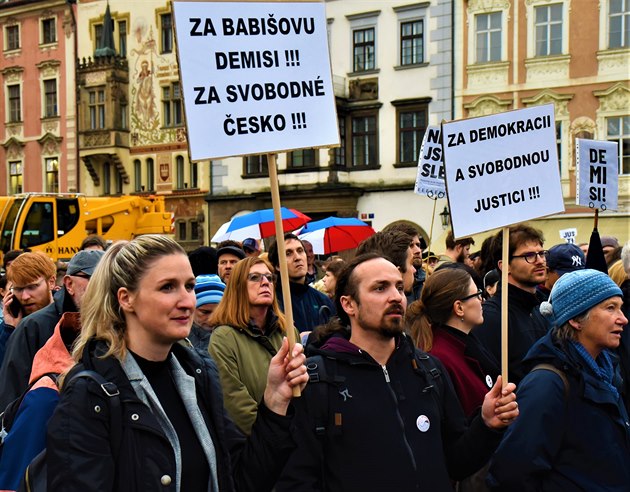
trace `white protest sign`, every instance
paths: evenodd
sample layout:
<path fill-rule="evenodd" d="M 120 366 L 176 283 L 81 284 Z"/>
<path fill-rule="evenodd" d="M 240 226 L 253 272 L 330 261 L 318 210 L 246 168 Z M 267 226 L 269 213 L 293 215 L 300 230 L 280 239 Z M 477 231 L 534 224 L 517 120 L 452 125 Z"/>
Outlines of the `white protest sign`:
<path fill-rule="evenodd" d="M 576 204 L 604 210 L 617 210 L 618 198 L 618 146 L 617 142 L 600 141 L 584 139 L 576 139 Z"/>
<path fill-rule="evenodd" d="M 577 232 L 577 228 L 571 228 L 567 229 L 564 229 L 559 231 L 560 238 L 565 240 L 567 244 L 575 244 L 576 242 Z"/>
<path fill-rule="evenodd" d="M 193 160 L 251 154 L 272 153 L 284 150 L 337 145 L 339 140 L 328 48 L 325 6 L 324 2 L 190 2 L 177 0 L 173 4 L 190 151 Z"/>
<path fill-rule="evenodd" d="M 564 211 L 564 207 L 558 166 L 553 105 L 546 105 L 442 124 L 442 137 L 449 204 L 454 235 L 458 238 Z"/>
<path fill-rule="evenodd" d="M 442 198 L 446 195 L 446 191 L 444 179 L 444 169 L 440 136 L 440 127 L 436 126 L 429 126 L 426 130 L 422 142 L 418 164 L 417 174 L 414 192 L 420 195 L 426 195 L 431 198 L 435 197 Z"/>

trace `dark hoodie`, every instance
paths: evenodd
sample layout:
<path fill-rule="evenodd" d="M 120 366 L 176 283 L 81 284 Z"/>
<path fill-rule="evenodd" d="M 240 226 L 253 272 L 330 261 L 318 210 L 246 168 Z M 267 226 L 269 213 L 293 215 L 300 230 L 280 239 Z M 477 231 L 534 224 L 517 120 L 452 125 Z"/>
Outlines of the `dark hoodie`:
<path fill-rule="evenodd" d="M 386 365 L 382 366 L 367 353 L 339 335 L 333 335 L 319 348 L 311 347 L 311 352 L 324 357 L 329 376 L 334 375 L 337 384 L 328 386 L 328 431 L 318 437 L 315 423 L 318 411 L 322 408 L 320 386 L 312 383 L 307 386 L 302 397 L 296 401 L 297 438 L 298 448 L 290 459 L 276 488 L 277 492 L 310 490 L 354 490 L 367 491 L 400 490 L 452 491 L 451 479 L 462 478 L 474 472 L 487 462 L 502 435 L 487 428 L 480 417 L 475 418 L 469 429 L 449 378 L 439 361 L 432 359 L 441 374 L 436 378 L 429 375 L 424 365 L 417 362 L 412 341 L 403 334 L 396 341 L 396 348 Z"/>
<path fill-rule="evenodd" d="M 589 367 L 572 344 L 555 339 L 553 330 L 534 345 L 524 361 L 530 369 L 541 363 L 551 364 L 565 373 L 568 383 L 568 396 L 562 378 L 550 370 L 537 370 L 529 373 L 522 381 L 518 391 L 520 416 L 508 430 L 492 461 L 489 482 L 499 490 L 515 492 L 522 491 L 587 491 L 628 492 L 630 485 L 630 423 L 623 403 Z"/>

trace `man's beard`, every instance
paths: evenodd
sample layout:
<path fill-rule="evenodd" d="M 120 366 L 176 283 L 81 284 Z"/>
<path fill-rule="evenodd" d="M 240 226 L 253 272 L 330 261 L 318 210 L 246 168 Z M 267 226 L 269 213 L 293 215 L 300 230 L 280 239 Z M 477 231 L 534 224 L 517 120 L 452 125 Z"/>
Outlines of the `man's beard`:
<path fill-rule="evenodd" d="M 398 318 L 382 319 L 378 326 L 374 326 L 373 324 L 365 323 L 360 314 L 359 315 L 357 320 L 359 325 L 363 329 L 367 331 L 371 331 L 379 335 L 385 340 L 389 340 L 401 334 L 404 330 L 404 309 L 402 305 L 395 305 L 386 310 L 385 315 L 391 313 L 397 313 L 402 314 L 403 318 Z"/>

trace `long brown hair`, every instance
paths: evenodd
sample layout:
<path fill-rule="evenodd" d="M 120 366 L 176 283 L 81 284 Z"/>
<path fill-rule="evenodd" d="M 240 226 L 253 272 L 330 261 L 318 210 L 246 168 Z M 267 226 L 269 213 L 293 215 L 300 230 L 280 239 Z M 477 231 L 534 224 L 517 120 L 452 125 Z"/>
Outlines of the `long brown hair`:
<path fill-rule="evenodd" d="M 257 257 L 250 257 L 239 261 L 234 267 L 232 271 L 222 299 L 213 313 L 210 322 L 211 326 L 227 325 L 240 328 L 246 328 L 250 321 L 250 307 L 248 291 L 248 275 L 252 267 L 258 264 L 264 264 L 273 273 L 273 269 L 267 260 Z M 282 331 L 286 332 L 286 320 L 279 308 L 274 287 L 272 284 L 273 301 L 270 307 L 271 311 L 278 317 L 278 324 Z"/>
<path fill-rule="evenodd" d="M 436 271 L 427 279 L 423 287 L 420 299 L 414 302 L 408 307 L 406 315 L 407 326 L 416 345 L 423 350 L 428 352 L 432 349 L 433 341 L 432 326 L 445 324 L 452 314 L 454 302 L 468 295 L 471 276 L 464 270 L 457 268 L 444 268 Z"/>

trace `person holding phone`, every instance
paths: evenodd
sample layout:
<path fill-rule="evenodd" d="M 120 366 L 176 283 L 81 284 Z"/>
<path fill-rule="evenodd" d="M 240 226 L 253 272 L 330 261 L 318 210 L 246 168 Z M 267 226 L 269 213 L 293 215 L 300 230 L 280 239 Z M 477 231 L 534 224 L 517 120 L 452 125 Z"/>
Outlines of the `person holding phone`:
<path fill-rule="evenodd" d="M 55 264 L 52 259 L 42 252 L 28 252 L 20 255 L 11 263 L 7 270 L 8 290 L 3 299 L 3 310 L 4 320 L 0 325 L 0 365 L 4 357 L 7 340 L 24 317 L 33 313 L 47 306 L 53 302 L 53 289 L 55 288 L 56 272 Z"/>

